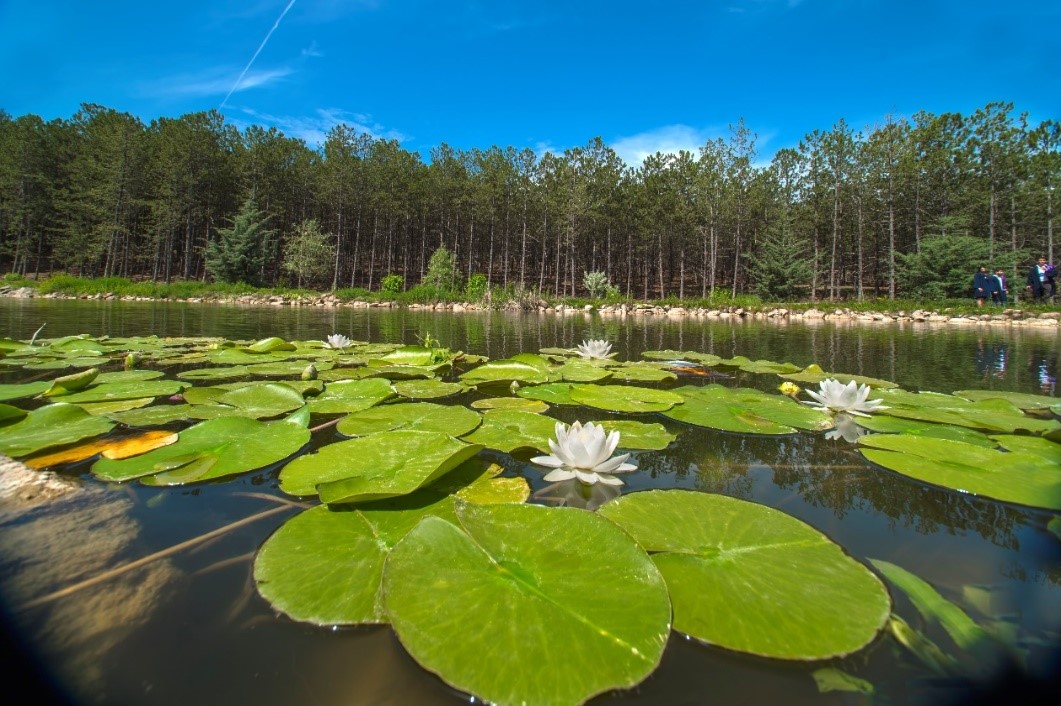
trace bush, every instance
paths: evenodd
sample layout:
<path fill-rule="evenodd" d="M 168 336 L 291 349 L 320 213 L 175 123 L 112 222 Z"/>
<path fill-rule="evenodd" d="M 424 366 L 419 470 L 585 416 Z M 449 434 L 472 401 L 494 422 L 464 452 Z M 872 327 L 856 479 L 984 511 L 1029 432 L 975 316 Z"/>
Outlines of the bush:
<path fill-rule="evenodd" d="M 461 278 L 456 263 L 456 256 L 442 245 L 431 256 L 428 267 L 421 284 L 425 286 L 450 292 L 459 291 Z"/>
<path fill-rule="evenodd" d="M 380 292 L 389 295 L 396 295 L 401 293 L 404 289 L 404 279 L 401 275 L 395 274 L 389 274 L 381 279 Z"/>
<path fill-rule="evenodd" d="M 488 281 L 486 276 L 480 273 L 471 275 L 467 281 L 465 289 L 465 295 L 468 301 L 473 302 L 481 301 L 485 297 L 488 287 Z"/>
<path fill-rule="evenodd" d="M 611 284 L 608 277 L 604 272 L 598 271 L 584 272 L 583 285 L 592 299 L 603 299 L 610 296 L 614 296 L 618 295 L 618 289 Z"/>

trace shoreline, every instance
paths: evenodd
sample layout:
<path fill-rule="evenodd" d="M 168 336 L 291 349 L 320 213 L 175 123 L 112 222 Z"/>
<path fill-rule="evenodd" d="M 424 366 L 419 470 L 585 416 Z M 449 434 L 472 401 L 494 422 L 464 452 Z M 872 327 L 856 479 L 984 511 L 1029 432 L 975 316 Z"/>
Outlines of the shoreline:
<path fill-rule="evenodd" d="M 341 300 L 333 294 L 327 293 L 312 297 L 302 296 L 289 297 L 272 294 L 245 294 L 236 296 L 169 298 L 123 295 L 109 293 L 74 295 L 55 293 L 39 295 L 35 289 L 28 287 L 15 288 L 0 286 L 0 297 L 22 299 L 164 302 L 267 307 L 366 308 L 401 309 L 425 311 L 443 311 L 456 313 L 498 310 L 525 313 L 564 315 L 596 313 L 603 317 L 643 317 L 756 320 L 780 322 L 796 321 L 803 322 L 850 322 L 871 324 L 904 323 L 920 323 L 954 325 L 982 325 L 1043 328 L 1061 330 L 1061 311 L 1029 312 L 1016 307 L 999 310 L 994 307 L 987 313 L 952 313 L 945 309 L 941 311 L 922 309 L 893 312 L 854 311 L 846 307 L 816 305 L 803 309 L 767 305 L 760 309 L 733 306 L 713 308 L 656 305 L 644 303 L 595 306 L 539 303 L 529 306 L 514 302 L 498 307 L 466 302 L 404 305 L 394 301 Z"/>

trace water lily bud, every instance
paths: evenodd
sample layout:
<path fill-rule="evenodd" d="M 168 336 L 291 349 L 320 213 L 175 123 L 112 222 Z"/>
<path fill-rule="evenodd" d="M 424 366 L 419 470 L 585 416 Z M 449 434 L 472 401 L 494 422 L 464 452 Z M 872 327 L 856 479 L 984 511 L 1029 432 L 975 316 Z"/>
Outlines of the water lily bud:
<path fill-rule="evenodd" d="M 140 361 L 142 357 L 136 352 L 131 352 L 126 355 L 124 362 L 124 368 L 129 369 L 135 368 Z"/>
<path fill-rule="evenodd" d="M 301 380 L 305 381 L 309 381 L 316 380 L 318 376 L 318 371 L 313 364 L 308 364 L 301 374 Z"/>
<path fill-rule="evenodd" d="M 513 380 L 510 386 L 510 390 L 513 395 L 517 393 L 520 388 L 519 381 Z"/>
<path fill-rule="evenodd" d="M 793 382 L 785 382 L 780 385 L 778 389 L 785 395 L 795 399 L 801 391 L 801 388 Z"/>

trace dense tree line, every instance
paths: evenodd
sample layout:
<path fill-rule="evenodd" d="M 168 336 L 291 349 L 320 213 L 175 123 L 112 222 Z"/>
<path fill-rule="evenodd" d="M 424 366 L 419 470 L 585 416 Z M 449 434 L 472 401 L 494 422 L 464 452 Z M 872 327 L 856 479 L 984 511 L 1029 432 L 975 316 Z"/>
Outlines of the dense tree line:
<path fill-rule="evenodd" d="M 26 276 L 58 269 L 94 276 L 240 280 L 261 285 L 378 289 L 386 275 L 401 274 L 407 287 L 421 282 L 432 254 L 441 246 L 454 255 L 462 277 L 484 274 L 490 284 L 559 296 L 584 294 L 584 273 L 601 272 L 625 295 L 640 298 L 750 293 L 818 299 L 925 294 L 924 258 L 952 257 L 971 276 L 977 261 L 1013 271 L 1039 253 L 1054 257 L 1054 187 L 1061 176 L 1061 125 L 1052 119 L 1034 127 L 1009 104 L 991 103 L 971 115 L 918 113 L 858 131 L 841 119 L 830 130 L 808 133 L 797 148 L 780 149 L 767 164 L 758 159 L 756 137 L 741 120 L 727 138 L 708 141 L 695 153 L 655 154 L 630 168 L 599 138 L 559 155 L 511 147 L 456 150 L 442 143 L 426 158 L 391 141 L 336 125 L 317 150 L 273 128 L 251 126 L 241 132 L 213 110 L 150 122 L 98 105 L 85 105 L 68 121 L 0 113 L 0 267 Z"/>

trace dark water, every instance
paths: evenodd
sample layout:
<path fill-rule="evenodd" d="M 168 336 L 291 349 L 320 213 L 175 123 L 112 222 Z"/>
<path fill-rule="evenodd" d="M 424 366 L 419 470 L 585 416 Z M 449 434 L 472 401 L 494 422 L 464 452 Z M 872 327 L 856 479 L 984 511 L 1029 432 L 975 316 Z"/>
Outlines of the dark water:
<path fill-rule="evenodd" d="M 176 552 L 134 571 L 42 606 L 23 608 L 16 597 L 41 595 L 278 506 L 275 468 L 223 483 L 168 489 L 98 485 L 83 467 L 67 471 L 86 484 L 88 499 L 0 522 L 0 579 L 24 653 L 41 656 L 53 677 L 85 704 L 455 704 L 469 700 L 414 664 L 387 627 L 321 629 L 280 618 L 255 592 L 250 572 L 253 553 L 295 509 L 259 519 L 189 550 Z M 603 319 L 594 315 L 435 314 L 427 312 L 17 300 L 0 300 L 0 332 L 26 340 L 46 321 L 43 337 L 80 333 L 116 335 L 222 336 L 233 339 L 320 339 L 337 331 L 357 340 L 413 343 L 427 332 L 452 349 L 498 358 L 546 347 L 569 347 L 587 338 L 607 338 L 626 361 L 646 350 L 669 348 L 779 361 L 893 380 L 908 389 L 946 392 L 973 387 L 1055 395 L 1060 344 L 1057 330 L 877 325 L 783 324 L 683 319 Z M 722 493 L 778 508 L 822 530 L 858 560 L 883 559 L 916 573 L 985 626 L 1005 632 L 1023 652 L 1026 666 L 1006 689 L 1041 685 L 1054 671 L 1061 628 L 1061 541 L 1046 529 L 1054 514 L 930 487 L 866 463 L 848 443 L 805 434 L 781 438 L 749 437 L 686 427 L 658 418 L 680 437 L 666 451 L 638 453 L 639 472 L 628 478 L 628 489 L 680 487 Z M 993 702 L 995 682 L 938 676 L 887 635 L 853 656 L 824 665 L 781 662 L 745 657 L 673 637 L 659 669 L 635 690 L 597 697 L 593 704 L 916 704 Z M 874 697 L 819 692 L 810 673 L 820 666 L 835 666 L 874 684 Z M 974 671 L 989 674 L 957 649 L 938 625 L 926 625 L 905 596 L 893 591 L 896 613 Z M 540 473 L 510 458 L 505 468 L 541 488 Z M 734 383 L 773 390 L 779 379 L 741 374 Z M 578 410 L 554 408 L 549 414 L 571 422 Z"/>

